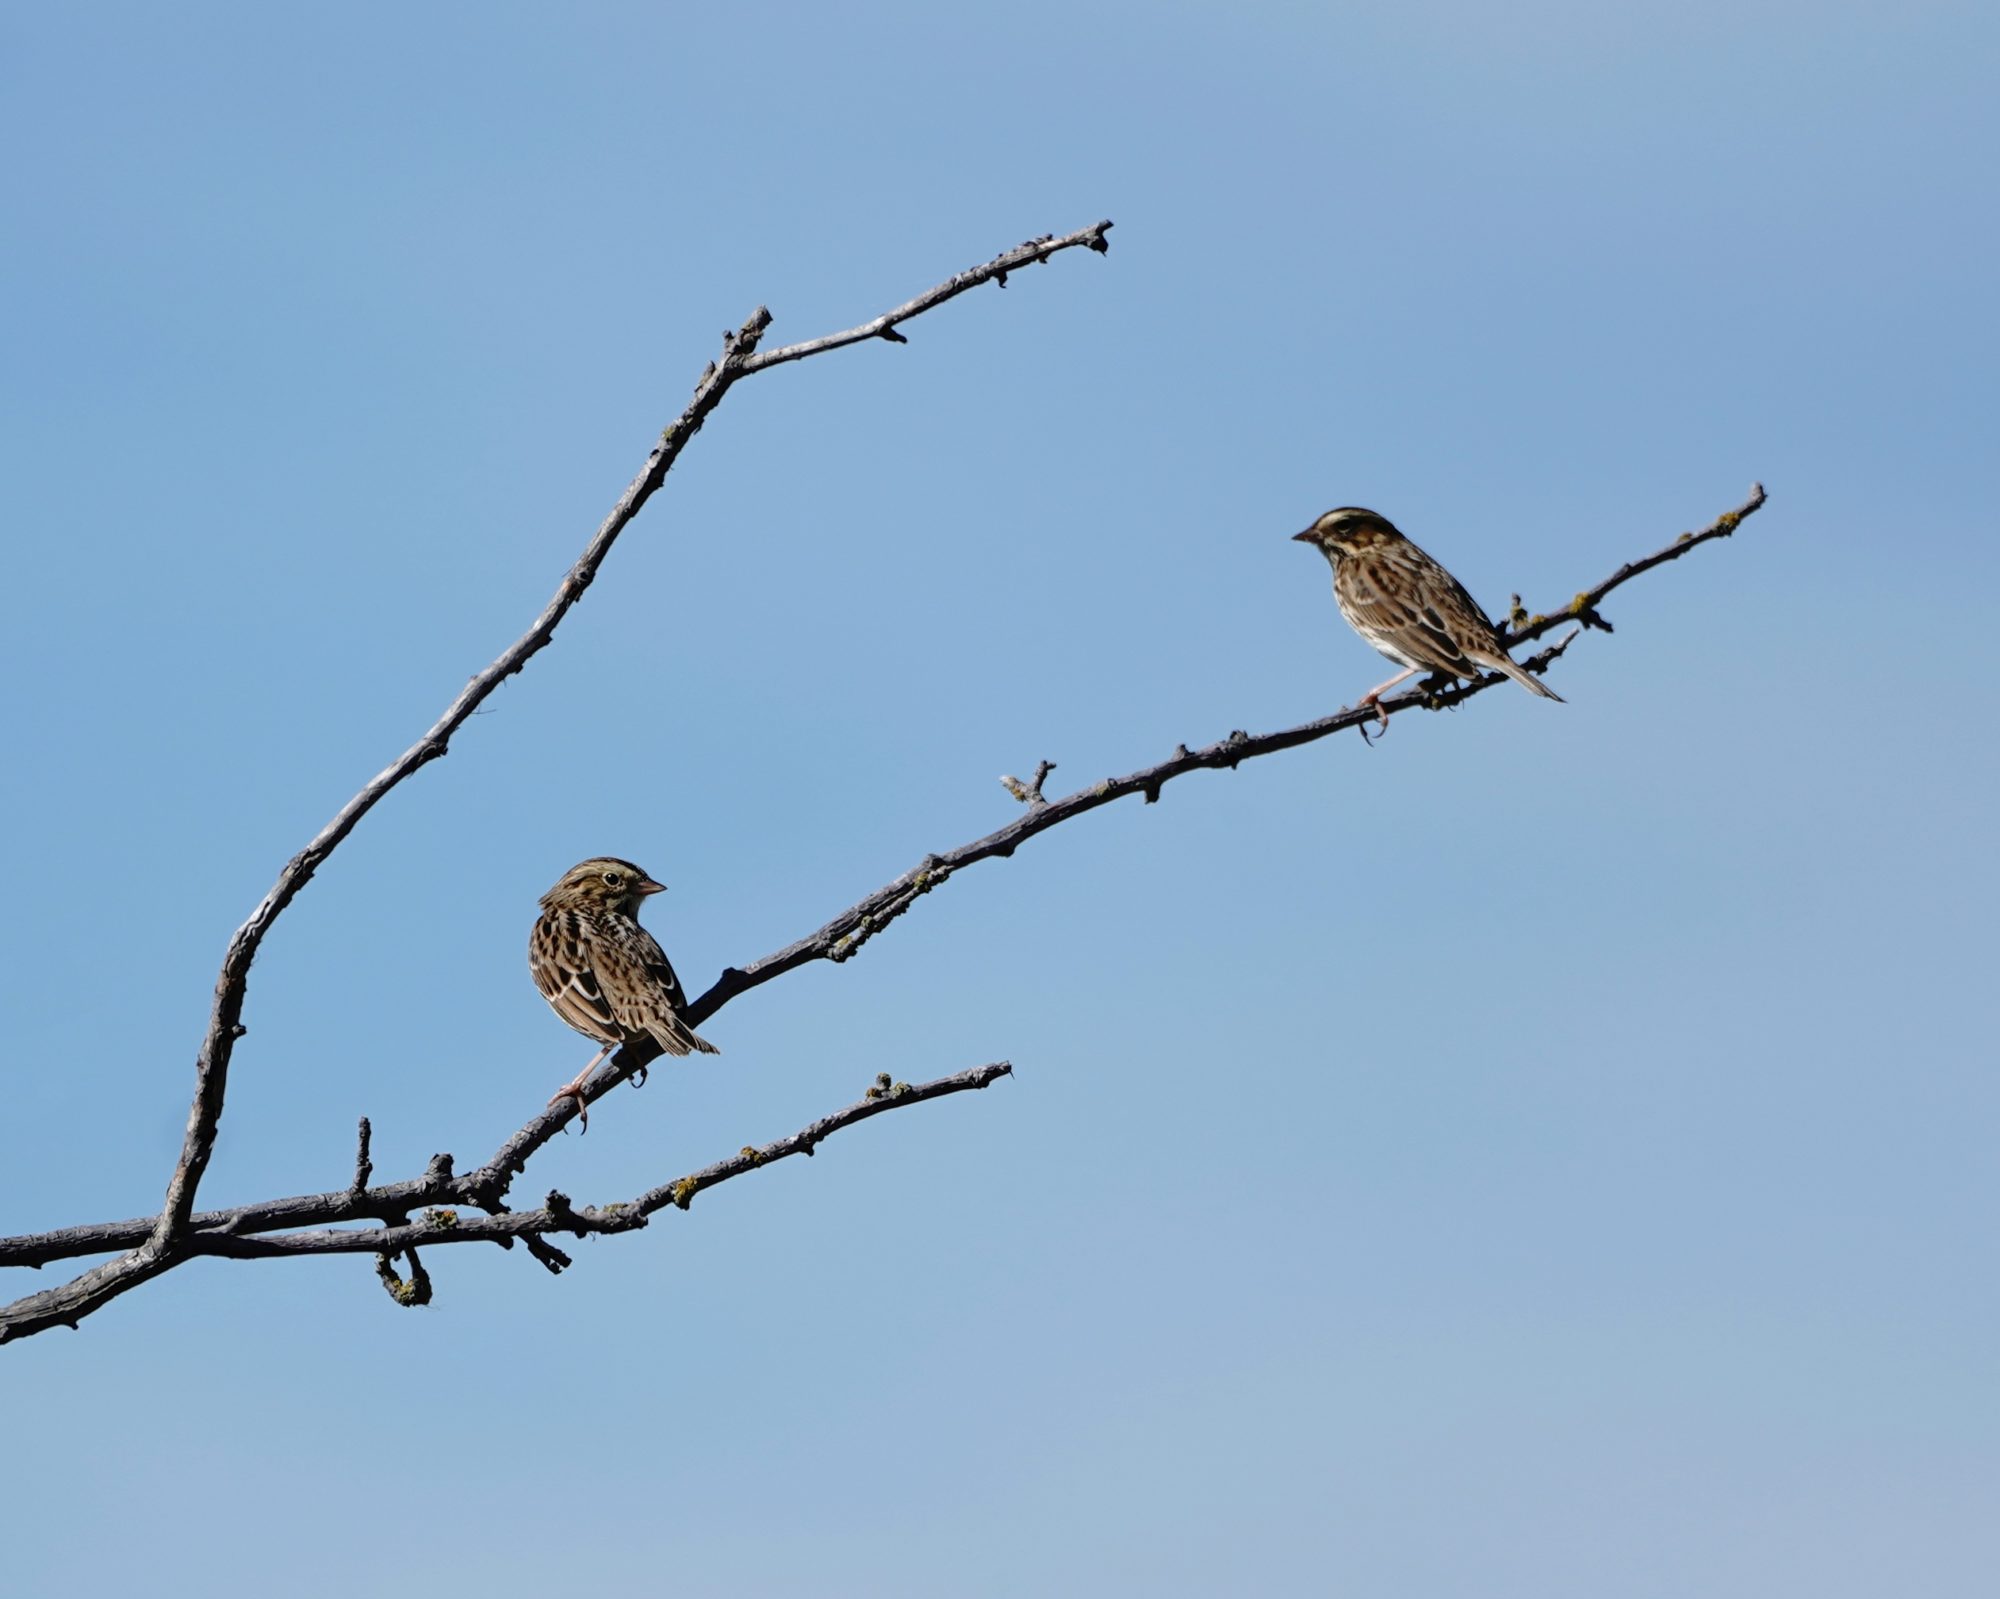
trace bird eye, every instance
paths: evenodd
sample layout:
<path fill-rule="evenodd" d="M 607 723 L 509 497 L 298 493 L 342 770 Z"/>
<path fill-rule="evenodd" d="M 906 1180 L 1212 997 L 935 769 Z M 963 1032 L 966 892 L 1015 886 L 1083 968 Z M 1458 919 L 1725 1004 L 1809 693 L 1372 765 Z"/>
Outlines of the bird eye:
<path fill-rule="evenodd" d="M 620 886 L 623 880 L 622 875 L 616 871 L 607 871 L 602 875 L 606 885 L 615 889 Z"/>

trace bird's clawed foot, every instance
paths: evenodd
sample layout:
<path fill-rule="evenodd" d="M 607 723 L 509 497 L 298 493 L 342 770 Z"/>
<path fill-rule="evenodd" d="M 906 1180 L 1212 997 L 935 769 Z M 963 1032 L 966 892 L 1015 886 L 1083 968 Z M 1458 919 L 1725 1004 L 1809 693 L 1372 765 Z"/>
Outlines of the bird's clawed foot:
<path fill-rule="evenodd" d="M 549 1098 L 548 1105 L 552 1107 L 566 1100 L 574 1101 L 580 1135 L 587 1133 L 588 1124 L 587 1101 L 580 1082 L 574 1082 L 566 1085 Z"/>
<path fill-rule="evenodd" d="M 1415 667 L 1406 667 L 1402 672 L 1371 689 L 1358 701 L 1358 708 L 1365 710 L 1371 708 L 1375 711 L 1378 724 L 1378 734 L 1386 732 L 1389 722 L 1389 712 L 1381 700 L 1384 695 L 1404 682 L 1419 670 Z M 1364 741 L 1372 743 L 1363 722 L 1361 729 Z"/>
<path fill-rule="evenodd" d="M 1389 713 L 1381 702 L 1380 691 L 1375 691 L 1365 696 L 1359 701 L 1357 709 L 1374 711 L 1377 723 L 1376 738 L 1385 734 L 1389 724 Z M 1366 721 L 1357 725 L 1365 743 L 1372 745 L 1374 740 L 1370 735 Z"/>

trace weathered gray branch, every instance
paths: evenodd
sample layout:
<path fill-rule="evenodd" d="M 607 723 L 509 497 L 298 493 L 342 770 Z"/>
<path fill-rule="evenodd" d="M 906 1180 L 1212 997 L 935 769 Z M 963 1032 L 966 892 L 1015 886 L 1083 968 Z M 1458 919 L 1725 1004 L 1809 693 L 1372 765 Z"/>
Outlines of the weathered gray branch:
<path fill-rule="evenodd" d="M 816 1120 L 797 1132 L 762 1146 L 745 1146 L 738 1153 L 624 1201 L 579 1209 L 554 1191 L 537 1209 L 467 1216 L 458 1208 L 485 1204 L 476 1174 L 454 1179 L 448 1157 L 437 1157 L 424 1179 L 356 1192 L 351 1189 L 206 1213 L 173 1246 L 169 1265 L 204 1256 L 249 1259 L 356 1253 L 376 1253 L 385 1285 L 400 1304 L 427 1303 L 430 1289 L 414 1248 L 472 1242 L 545 1244 L 545 1233 L 608 1234 L 636 1230 L 668 1205 L 685 1210 L 696 1194 L 792 1155 L 811 1155 L 819 1143 L 840 1130 L 890 1111 L 987 1086 L 1012 1072 L 1011 1062 L 996 1062 L 918 1084 L 879 1082 L 859 1100 Z M 152 1218 L 137 1219 L 4 1240 L 4 1264 L 23 1265 L 125 1247 L 148 1234 Z M 10 1305 L 8 1322 L 0 1323 L 0 1340 L 77 1320 L 71 1313 L 78 1280 Z M 271 1233 L 272 1229 L 357 1220 L 379 1220 L 373 1227 Z M 406 1252 L 412 1268 L 409 1280 L 395 1276 L 390 1257 Z"/>
<path fill-rule="evenodd" d="M 1311 722 L 1260 735 L 1237 731 L 1199 750 L 1180 746 L 1165 760 L 1121 777 L 1108 777 L 1059 799 L 1044 800 L 1038 784 L 1052 766 L 1044 761 L 1035 786 L 1021 785 L 1027 807 L 1004 827 L 944 853 L 928 855 L 913 868 L 847 908 L 810 935 L 743 968 L 729 968 L 689 1006 L 690 1025 L 698 1026 L 735 997 L 815 960 L 844 961 L 916 902 L 963 868 L 989 858 L 1006 858 L 1031 838 L 1080 815 L 1136 793 L 1152 804 L 1169 781 L 1197 770 L 1235 769 L 1243 761 L 1304 745 L 1375 721 L 1375 709 L 1350 707 Z M 1555 613 L 1519 618 L 1506 640 L 1510 649 L 1572 622 L 1610 631 L 1596 609 L 1606 596 L 1632 578 L 1682 556 L 1702 544 L 1728 535 L 1765 503 L 1764 489 L 1756 484 L 1745 502 L 1696 533 L 1684 533 L 1664 548 L 1626 565 Z M 1384 701 L 1386 710 L 1454 706 L 1506 680 L 1491 673 L 1479 681 L 1440 690 L 1421 685 Z M 612 1060 L 601 1091 L 605 1091 L 658 1052 L 629 1045 Z M 1569 646 L 1567 637 L 1526 662 L 1538 673 Z M 558 1126 L 575 1112 L 566 1104 L 548 1112 Z"/>
<path fill-rule="evenodd" d="M 1233 769 L 1244 760 L 1309 743 L 1374 719 L 1373 709 L 1345 709 L 1335 715 L 1264 735 L 1236 732 L 1198 751 L 1180 747 L 1167 760 L 1120 778 L 1110 778 L 1058 800 L 1033 803 L 1009 825 L 925 862 L 845 910 L 807 937 L 742 969 L 729 968 L 689 1009 L 696 1026 L 736 996 L 816 959 L 843 960 L 955 871 L 983 859 L 1009 856 L 1022 843 L 1051 826 L 1134 793 L 1153 803 L 1166 782 L 1197 769 Z M 401 1224 L 419 1208 L 470 1204 L 511 1216 L 500 1203 L 513 1178 L 575 1113 L 566 1101 L 537 1115 L 477 1170 L 455 1179 L 448 1160 L 436 1161 L 423 1178 L 373 1188 L 358 1196 L 352 1190 L 299 1196 L 205 1213 L 191 1219 L 197 1233 L 233 1236 L 375 1218 Z M 1644 558 L 1630 562 L 1556 612 L 1531 617 L 1517 611 L 1509 647 L 1533 641 L 1572 621 L 1610 630 L 1595 608 L 1608 594 L 1632 578 L 1730 533 L 1765 502 L 1758 486 L 1742 505 Z M 131 1247 L 144 1240 L 152 1222 L 142 1218 L 0 1240 L 0 1265 L 37 1266 L 54 1260 Z M 1428 694 L 1422 686 L 1388 700 L 1390 710 L 1457 704 L 1503 680 L 1497 677 Z M 593 1103 L 652 1057 L 629 1045 L 585 1088 Z M 1527 661 L 1541 671 L 1568 646 L 1573 633 Z M 503 1222 L 478 1236 L 516 1237 L 515 1224 Z M 1044 761 L 1038 770 L 1033 800 L 1052 765 Z"/>
<path fill-rule="evenodd" d="M 166 1269 L 174 1245 L 192 1225 L 194 1199 L 210 1159 L 223 1109 L 235 1043 L 246 1031 L 241 1019 L 250 969 L 266 934 L 319 867 L 384 796 L 426 764 L 447 754 L 450 739 L 491 693 L 552 640 L 556 627 L 593 581 L 616 540 L 663 481 L 678 455 L 736 382 L 768 368 L 878 337 L 906 343 L 896 326 L 988 281 L 1005 285 L 1008 273 L 1045 262 L 1062 250 L 1080 247 L 1104 253 L 1109 220 L 1061 237 L 1043 236 L 958 275 L 857 328 L 764 353 L 757 349 L 772 316 L 760 305 L 739 329 L 724 334 L 721 359 L 704 369 L 690 403 L 660 437 L 642 467 L 528 630 L 466 685 L 427 732 L 363 787 L 282 870 L 273 886 L 230 939 L 213 991 L 210 1018 L 196 1061 L 196 1083 L 182 1145 L 159 1213 L 144 1240 L 124 1256 L 77 1278 L 73 1314 L 86 1313 Z M 0 1308 L 0 1340 L 20 1334 L 11 1307 Z"/>

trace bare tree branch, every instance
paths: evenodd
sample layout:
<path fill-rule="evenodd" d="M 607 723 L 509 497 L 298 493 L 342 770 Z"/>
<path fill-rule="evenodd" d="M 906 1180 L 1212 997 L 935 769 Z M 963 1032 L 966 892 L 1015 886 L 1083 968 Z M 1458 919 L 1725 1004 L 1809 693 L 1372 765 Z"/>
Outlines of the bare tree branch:
<path fill-rule="evenodd" d="M 476 1242 L 545 1244 L 546 1233 L 609 1234 L 640 1230 L 656 1212 L 671 1206 L 686 1210 L 698 1193 L 796 1154 L 808 1156 L 832 1133 L 894 1110 L 985 1087 L 1013 1072 L 1010 1062 L 995 1062 L 919 1084 L 877 1082 L 858 1100 L 775 1142 L 752 1147 L 624 1201 L 579 1209 L 553 1190 L 539 1209 L 469 1217 L 455 1207 L 480 1203 L 470 1178 L 452 1179 L 449 1158 L 439 1157 L 421 1182 L 361 1192 L 345 1191 L 208 1213 L 173 1244 L 163 1270 L 206 1255 L 240 1260 L 372 1252 L 384 1287 L 400 1305 L 429 1303 L 432 1287 L 416 1248 Z M 19 1265 L 120 1247 L 149 1233 L 151 1217 L 5 1241 L 6 1263 Z M 73 1326 L 94 1307 L 85 1301 L 93 1273 L 85 1273 L 73 1281 L 18 1301 L 0 1318 L 0 1343 L 59 1325 Z M 382 1226 L 257 1236 L 270 1227 L 296 1225 L 314 1210 L 313 1221 L 389 1218 Z M 399 1277 L 391 1262 L 402 1253 L 410 1264 L 410 1278 Z"/>
<path fill-rule="evenodd" d="M 472 1219 L 440 1206 L 425 1210 L 419 1219 L 396 1227 L 283 1233 L 275 1236 L 249 1236 L 222 1230 L 192 1235 L 186 1245 L 190 1254 L 245 1259 L 341 1253 L 394 1253 L 422 1245 L 506 1241 L 559 1231 L 582 1237 L 643 1229 L 654 1214 L 669 1207 L 686 1210 L 696 1195 L 719 1184 L 794 1155 L 812 1155 L 817 1145 L 834 1132 L 894 1109 L 988 1086 L 1013 1071 L 1010 1063 L 1000 1061 L 920 1084 L 901 1083 L 885 1091 L 870 1090 L 862 1099 L 817 1120 L 795 1133 L 762 1146 L 744 1146 L 737 1154 L 621 1202 L 576 1209 L 566 1196 L 552 1190 L 541 1208 Z"/>
<path fill-rule="evenodd" d="M 1762 484 L 1753 484 L 1746 500 L 1699 531 L 1681 533 L 1672 543 L 1646 556 L 1625 564 L 1595 587 L 1577 594 L 1568 606 L 1556 612 L 1525 618 L 1517 613 L 1509 618 L 1513 630 L 1504 639 L 1509 648 L 1540 637 L 1571 619 L 1606 632 L 1614 631 L 1596 612 L 1596 604 L 1632 578 L 1677 559 L 1703 543 L 1733 535 L 1743 521 L 1763 507 L 1767 497 Z M 1488 677 L 1482 688 L 1500 680 Z"/>
<path fill-rule="evenodd" d="M 557 626 L 594 579 L 615 542 L 662 482 L 683 448 L 736 382 L 760 371 L 876 337 L 907 343 L 895 326 L 991 280 L 1004 287 L 1008 274 L 1078 246 L 1100 253 L 1107 251 L 1108 219 L 1060 238 L 1046 235 L 1004 252 L 983 266 L 967 270 L 858 328 L 760 354 L 757 348 L 772 315 L 760 305 L 739 329 L 724 334 L 721 360 L 706 367 L 686 408 L 664 431 L 640 470 L 528 630 L 465 686 L 426 733 L 362 788 L 281 871 L 276 882 L 229 942 L 214 988 L 210 1019 L 196 1062 L 196 1083 L 181 1150 L 160 1213 L 147 1236 L 128 1257 L 94 1269 L 84 1303 L 94 1308 L 159 1272 L 173 1245 L 190 1227 L 196 1193 L 211 1156 L 226 1097 L 228 1073 L 236 1041 L 246 1033 L 241 1019 L 250 968 L 268 931 L 319 867 L 383 797 L 423 766 L 446 755 L 451 737 L 495 689 L 551 641 Z"/>
<path fill-rule="evenodd" d="M 1298 747 L 1375 720 L 1375 708 L 1347 709 L 1304 724 L 1264 734 L 1236 731 L 1200 750 L 1181 745 L 1164 761 L 1120 777 L 1109 777 L 1057 800 L 1043 800 L 1039 785 L 1052 765 L 1043 761 L 1034 786 L 1019 784 L 1027 808 L 1006 826 L 942 854 L 927 855 L 918 865 L 844 910 L 813 933 L 745 968 L 729 968 L 688 1007 L 689 1025 L 698 1026 L 735 997 L 815 960 L 846 961 L 888 924 L 958 871 L 986 858 L 1006 858 L 1029 839 L 1075 817 L 1135 793 L 1154 804 L 1166 783 L 1195 770 L 1234 770 L 1242 761 Z M 1755 485 L 1746 501 L 1697 533 L 1684 533 L 1664 548 L 1623 566 L 1594 588 L 1579 593 L 1565 610 L 1525 619 L 1506 639 L 1510 648 L 1539 638 L 1569 621 L 1610 630 L 1595 608 L 1608 594 L 1635 576 L 1676 559 L 1709 540 L 1726 537 L 1766 502 L 1763 487 Z M 1497 673 L 1471 683 L 1440 689 L 1421 685 L 1384 701 L 1386 710 L 1454 706 L 1506 680 Z M 605 1091 L 659 1052 L 655 1046 L 628 1045 L 616 1055 L 603 1079 Z M 1539 673 L 1568 647 L 1568 638 L 1525 663 Z M 575 1112 L 565 1104 L 548 1113 L 559 1124 Z"/>
<path fill-rule="evenodd" d="M 815 959 L 843 960 L 952 873 L 981 859 L 1009 856 L 1022 842 L 1058 823 L 1136 792 L 1152 804 L 1167 781 L 1196 769 L 1234 769 L 1241 761 L 1308 743 L 1371 721 L 1373 710 L 1344 709 L 1332 716 L 1262 736 L 1236 732 L 1198 751 L 1181 746 L 1166 761 L 1119 778 L 1109 778 L 1057 801 L 1042 800 L 1039 790 L 1053 763 L 1040 762 L 1028 809 L 1006 827 L 926 861 L 834 917 L 816 932 L 744 969 L 730 968 L 689 1009 L 697 1025 L 738 995 Z M 453 1178 L 449 1158 L 441 1157 L 422 1178 L 372 1188 L 296 1196 L 196 1215 L 191 1224 L 198 1236 L 242 1237 L 284 1228 L 376 1219 L 400 1229 L 417 1209 L 470 1205 L 493 1211 L 495 1222 L 465 1236 L 505 1241 L 521 1235 L 534 1249 L 537 1227 L 499 1218 L 514 1216 L 501 1202 L 513 1178 L 575 1113 L 566 1101 L 539 1114 L 472 1173 Z M 1758 486 L 1744 503 L 1697 533 L 1684 534 L 1661 550 L 1625 565 L 1560 611 L 1530 618 L 1521 612 L 1507 642 L 1517 647 L 1573 620 L 1609 630 L 1595 606 L 1618 586 L 1711 540 L 1727 536 L 1765 502 Z M 147 1238 L 151 1219 L 141 1218 L 0 1240 L 0 1266 L 39 1266 L 49 1261 L 135 1246 Z M 1431 693 L 1420 687 L 1388 701 L 1391 710 L 1456 704 L 1503 680 L 1497 676 Z M 654 1056 L 628 1045 L 584 1090 L 593 1103 Z M 1573 640 L 1575 632 L 1526 661 L 1535 671 L 1543 671 Z M 377 1237 L 371 1248 L 400 1248 Z M 0 1310 L 3 1319 L 21 1307 Z"/>
<path fill-rule="evenodd" d="M 883 1082 L 861 1102 L 761 1151 L 753 1149 L 629 1202 L 580 1212 L 553 1191 L 537 1211 L 513 1212 L 503 1200 L 515 1176 L 577 1110 L 567 1099 L 541 1113 L 473 1172 L 455 1177 L 450 1156 L 437 1156 L 419 1179 L 370 1188 L 369 1124 L 361 1122 L 354 1180 L 347 1189 L 193 1214 L 192 1197 L 212 1144 L 250 961 L 265 932 L 317 866 L 387 790 L 444 751 L 449 737 L 491 689 L 548 642 L 556 623 L 593 578 L 611 544 L 657 485 L 681 448 L 737 377 L 877 336 L 904 343 L 895 325 L 984 282 L 1078 244 L 1102 251 L 1108 222 L 1072 235 L 1032 241 L 853 330 L 759 355 L 755 347 L 770 319 L 762 308 L 725 341 L 723 361 L 703 372 L 694 401 L 674 423 L 534 627 L 468 687 L 426 737 L 368 785 L 299 856 L 232 942 L 218 985 L 183 1154 L 160 1216 L 0 1240 L 0 1265 L 38 1266 L 50 1260 L 117 1249 L 129 1251 L 63 1285 L 0 1308 L 0 1340 L 77 1321 L 135 1284 L 200 1254 L 256 1259 L 291 1254 L 374 1252 L 384 1287 L 402 1304 L 424 1303 L 433 1291 L 416 1247 L 444 1242 L 522 1242 L 552 1272 L 571 1262 L 544 1234 L 628 1231 L 663 1206 L 776 1158 L 806 1152 L 825 1134 L 894 1105 L 981 1086 L 1010 1070 L 1003 1063 L 919 1087 Z M 1260 736 L 1237 731 L 1198 751 L 1182 746 L 1160 763 L 1050 801 L 1041 792 L 1054 763 L 1042 760 L 1031 783 L 1001 779 L 1027 810 L 1009 825 L 942 855 L 932 855 L 799 941 L 744 968 L 728 968 L 688 1010 L 696 1026 L 736 996 L 816 959 L 843 961 L 949 876 L 981 859 L 1010 856 L 1027 838 L 1134 792 L 1153 804 L 1167 782 L 1192 770 L 1226 768 L 1372 722 L 1375 710 L 1344 708 L 1334 715 Z M 1517 647 L 1571 621 L 1573 631 L 1523 664 L 1543 672 L 1585 627 L 1612 631 L 1596 607 L 1621 584 L 1735 528 L 1765 502 L 1761 486 L 1742 506 L 1619 570 L 1557 612 L 1528 616 L 1516 595 L 1507 643 Z M 1388 710 L 1456 705 L 1502 680 L 1495 676 L 1464 685 L 1432 680 L 1385 702 Z M 630 1044 L 585 1088 L 592 1102 L 657 1057 L 656 1049 Z M 272 1230 L 375 1220 L 377 1227 L 265 1237 Z M 480 1208 L 485 1218 L 461 1218 L 459 1206 Z M 407 1280 L 392 1265 L 399 1254 L 410 1263 Z"/>
<path fill-rule="evenodd" d="M 893 343 L 909 342 L 895 331 L 898 325 L 991 280 L 1005 288 L 1008 273 L 1028 265 L 1042 264 L 1060 250 L 1081 246 L 1101 254 L 1109 251 L 1105 235 L 1113 224 L 1108 220 L 1059 238 L 1049 235 L 1024 243 L 983 266 L 970 269 L 854 329 L 756 354 L 743 361 L 742 375 L 749 375 L 773 366 L 805 358 L 873 338 L 884 338 Z"/>

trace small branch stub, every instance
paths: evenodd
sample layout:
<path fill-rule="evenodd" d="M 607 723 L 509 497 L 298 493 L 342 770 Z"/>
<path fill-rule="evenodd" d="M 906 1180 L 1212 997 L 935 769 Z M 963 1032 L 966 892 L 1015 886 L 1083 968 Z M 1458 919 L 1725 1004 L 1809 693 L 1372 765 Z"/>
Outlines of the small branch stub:
<path fill-rule="evenodd" d="M 1009 793 L 1019 802 L 1036 808 L 1048 804 L 1043 794 L 1043 786 L 1047 778 L 1056 768 L 1056 763 L 1044 759 L 1039 763 L 1033 779 L 1026 783 L 1011 775 L 1002 775 L 999 780 Z"/>
<path fill-rule="evenodd" d="M 382 1253 L 377 1256 L 377 1275 L 389 1295 L 397 1304 L 406 1308 L 416 1308 L 430 1304 L 433 1296 L 432 1282 L 413 1245 L 402 1251 L 409 1264 L 410 1274 L 406 1280 L 395 1271 L 392 1253 Z"/>
<path fill-rule="evenodd" d="M 370 1119 L 364 1116 L 359 1119 L 355 1169 L 350 1191 L 357 1199 L 365 1192 L 373 1170 L 370 1151 L 372 1132 Z"/>

